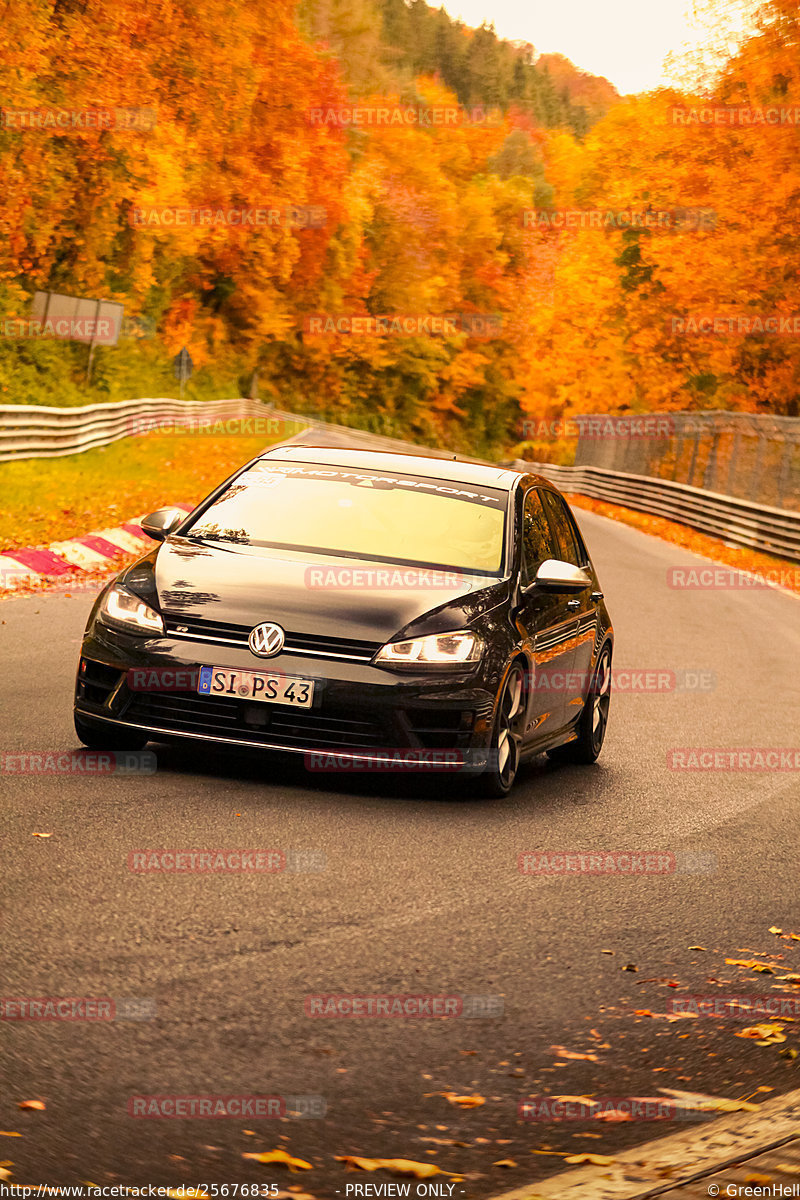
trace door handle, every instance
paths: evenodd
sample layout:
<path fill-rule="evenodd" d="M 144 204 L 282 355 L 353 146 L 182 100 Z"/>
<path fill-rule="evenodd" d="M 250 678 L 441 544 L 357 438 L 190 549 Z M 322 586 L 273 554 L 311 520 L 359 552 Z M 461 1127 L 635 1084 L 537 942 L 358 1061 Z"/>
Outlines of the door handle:
<path fill-rule="evenodd" d="M 567 601 L 566 608 L 571 611 L 576 611 L 581 607 L 581 602 L 578 598 Z"/>

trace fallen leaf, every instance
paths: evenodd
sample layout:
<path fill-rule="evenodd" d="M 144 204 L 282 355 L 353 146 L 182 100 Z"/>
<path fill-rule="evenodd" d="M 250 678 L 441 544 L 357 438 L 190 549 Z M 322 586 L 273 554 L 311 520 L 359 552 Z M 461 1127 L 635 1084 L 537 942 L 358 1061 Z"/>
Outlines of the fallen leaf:
<path fill-rule="evenodd" d="M 29 1100 L 18 1103 L 18 1108 L 25 1110 L 32 1110 L 43 1111 L 46 1107 L 43 1101 L 36 1100 Z"/>
<path fill-rule="evenodd" d="M 293 1173 L 299 1170 L 306 1170 L 313 1169 L 311 1164 L 302 1159 L 294 1157 L 282 1149 L 277 1149 L 260 1153 L 243 1153 L 242 1158 L 262 1163 L 274 1163 L 284 1165 Z"/>
<path fill-rule="evenodd" d="M 611 1165 L 616 1161 L 613 1157 L 605 1155 L 586 1153 L 584 1154 L 570 1155 L 565 1158 L 565 1162 L 571 1164 L 585 1164 L 605 1166 Z"/>
<path fill-rule="evenodd" d="M 733 1036 L 749 1039 L 763 1039 L 756 1043 L 760 1045 L 767 1045 L 785 1042 L 787 1037 L 782 1033 L 783 1025 L 779 1023 L 763 1023 L 747 1027 L 738 1032 Z"/>
<path fill-rule="evenodd" d="M 638 971 L 638 967 L 633 964 L 628 964 L 622 969 L 623 971 L 636 972 Z"/>
<path fill-rule="evenodd" d="M 49 838 L 53 836 L 52 832 L 33 832 L 32 836 L 40 838 Z"/>
<path fill-rule="evenodd" d="M 769 932 L 773 934 L 779 935 L 783 932 L 781 928 L 775 926 L 769 927 Z"/>
<path fill-rule="evenodd" d="M 584 1096 L 556 1095 L 550 1098 L 559 1101 L 569 1103 L 577 1103 L 585 1105 L 595 1106 L 600 1102 Z"/>
<path fill-rule="evenodd" d="M 774 969 L 766 964 L 760 963 L 755 960 L 747 960 L 725 959 L 725 963 L 729 965 L 736 965 L 761 973 L 774 973 Z"/>
<path fill-rule="evenodd" d="M 6 1180 L 11 1178 L 11 1172 L 4 1168 L 0 1168 L 0 1180 Z"/>
<path fill-rule="evenodd" d="M 700 951 L 706 952 L 706 948 L 698 945 L 688 947 L 689 950 Z"/>
<path fill-rule="evenodd" d="M 701 1111 L 718 1111 L 725 1112 L 748 1111 L 759 1111 L 759 1106 L 746 1101 L 735 1100 L 665 1088 L 660 1088 L 659 1091 L 678 1100 L 682 1106 Z"/>
<path fill-rule="evenodd" d="M 598 1120 L 607 1121 L 611 1123 L 618 1123 L 633 1120 L 633 1116 L 629 1113 L 619 1110 L 612 1110 L 603 1111 L 594 1115 L 593 1119 Z"/>
<path fill-rule="evenodd" d="M 517 1167 L 519 1164 L 515 1161 L 511 1159 L 505 1159 L 494 1162 L 492 1165 L 496 1167 L 513 1168 Z"/>
<path fill-rule="evenodd" d="M 433 1163 L 422 1163 L 411 1160 L 401 1159 L 374 1159 L 357 1156 L 336 1156 L 337 1161 L 341 1161 L 352 1167 L 366 1171 L 372 1171 L 384 1169 L 401 1176 L 410 1176 L 421 1179 L 430 1177 L 440 1174 L 447 1174 Z"/>
<path fill-rule="evenodd" d="M 21 1137 L 22 1135 L 21 1133 L 12 1131 L 0 1131 L 0 1136 Z"/>
<path fill-rule="evenodd" d="M 570 1060 L 576 1060 L 597 1062 L 599 1061 L 596 1055 L 589 1053 L 584 1053 L 574 1052 L 557 1046 L 552 1048 L 558 1057 L 564 1058 Z"/>
<path fill-rule="evenodd" d="M 479 1095 L 459 1095 L 458 1093 L 450 1091 L 437 1093 L 445 1098 L 451 1103 L 460 1107 L 470 1109 L 483 1105 L 485 1102 L 485 1098 Z"/>

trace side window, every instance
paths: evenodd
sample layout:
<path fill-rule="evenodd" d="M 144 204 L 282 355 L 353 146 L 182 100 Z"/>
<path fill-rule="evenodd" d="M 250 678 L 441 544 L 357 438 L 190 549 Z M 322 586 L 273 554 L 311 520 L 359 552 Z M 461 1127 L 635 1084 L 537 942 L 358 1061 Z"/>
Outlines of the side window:
<path fill-rule="evenodd" d="M 523 544 L 522 567 L 522 581 L 524 585 L 532 581 L 538 567 L 544 560 L 556 556 L 556 550 L 543 506 L 540 494 L 537 490 L 531 490 L 526 495 L 523 513 L 523 523 L 522 538 Z"/>
<path fill-rule="evenodd" d="M 577 566 L 582 566 L 585 560 L 582 549 L 579 545 L 567 509 L 561 498 L 550 492 L 544 492 L 543 497 L 544 504 L 559 548 L 558 556 L 561 560 Z"/>

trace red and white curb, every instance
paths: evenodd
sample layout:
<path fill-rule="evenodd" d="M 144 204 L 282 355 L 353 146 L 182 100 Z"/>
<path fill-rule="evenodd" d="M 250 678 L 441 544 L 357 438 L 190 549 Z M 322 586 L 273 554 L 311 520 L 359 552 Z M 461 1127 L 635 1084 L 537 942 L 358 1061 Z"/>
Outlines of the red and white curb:
<path fill-rule="evenodd" d="M 95 573 L 108 566 L 122 555 L 136 555 L 154 543 L 143 532 L 139 517 L 116 527 L 104 529 L 79 538 L 55 542 L 46 547 L 11 550 L 0 553 L 0 594 L 47 582 L 71 582 L 85 573 Z M 179 504 L 174 506 L 189 512 L 193 505 Z"/>

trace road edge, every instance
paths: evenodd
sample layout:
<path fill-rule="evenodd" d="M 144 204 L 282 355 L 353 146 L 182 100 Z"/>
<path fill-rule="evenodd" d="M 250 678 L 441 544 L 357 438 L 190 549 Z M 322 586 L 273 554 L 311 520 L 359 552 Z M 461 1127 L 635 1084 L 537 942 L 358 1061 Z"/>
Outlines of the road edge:
<path fill-rule="evenodd" d="M 777 1143 L 800 1136 L 800 1092 L 800 1088 L 763 1102 L 756 1113 L 735 1113 L 691 1129 L 643 1143 L 633 1149 L 617 1155 L 612 1166 L 584 1166 L 508 1191 L 493 1194 L 489 1200 L 640 1200 L 670 1191 L 699 1177 L 713 1174 L 744 1158 L 750 1158 L 768 1150 Z"/>

